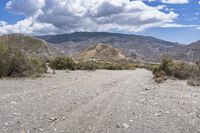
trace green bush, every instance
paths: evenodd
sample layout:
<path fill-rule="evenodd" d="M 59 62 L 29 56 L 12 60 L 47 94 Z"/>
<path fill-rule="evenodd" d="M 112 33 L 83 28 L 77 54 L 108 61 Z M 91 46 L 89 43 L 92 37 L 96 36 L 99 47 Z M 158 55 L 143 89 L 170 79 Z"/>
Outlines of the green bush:
<path fill-rule="evenodd" d="M 169 57 L 165 57 L 162 61 L 161 66 L 160 64 L 159 70 L 161 70 L 165 72 L 167 74 L 165 75 L 171 76 L 173 72 L 174 62 L 173 64 L 172 58 Z"/>
<path fill-rule="evenodd" d="M 104 69 L 109 70 L 123 70 L 123 67 L 119 64 L 118 64 L 111 63 L 106 65 L 102 68 Z"/>
<path fill-rule="evenodd" d="M 77 63 L 76 68 L 78 70 L 93 70 L 100 69 L 101 68 L 101 64 L 94 61 L 89 61 L 85 62 L 81 62 Z"/>
<path fill-rule="evenodd" d="M 168 79 L 165 77 L 170 77 L 179 79 L 188 80 L 189 80 L 188 83 L 190 85 L 200 85 L 200 62 L 197 62 L 196 65 L 192 64 L 190 64 L 182 62 L 173 62 L 173 60 L 171 58 L 167 57 L 163 59 L 161 64 L 160 65 L 153 68 L 152 71 L 154 75 L 154 78 L 156 82 L 163 82 L 161 81 Z"/>
<path fill-rule="evenodd" d="M 61 57 L 57 57 L 54 59 L 50 61 L 49 66 L 50 68 L 58 70 L 65 70 L 67 69 L 71 70 L 75 70 L 75 65 L 76 65 L 74 61 L 74 60 L 69 57 L 63 57 L 65 56 Z"/>
<path fill-rule="evenodd" d="M 191 75 L 192 69 L 192 65 L 187 64 L 182 62 L 177 62 L 179 63 L 174 63 L 173 67 L 174 65 L 172 72 L 173 70 L 173 75 L 175 78 L 182 79 L 187 79 L 193 75 Z"/>
<path fill-rule="evenodd" d="M 35 72 L 33 73 L 38 73 L 38 74 L 42 73 L 46 73 L 48 68 L 47 69 L 46 63 L 40 60 L 32 59 L 29 61 L 31 65 L 31 69 Z"/>
<path fill-rule="evenodd" d="M 30 76 L 36 73 L 41 74 L 46 72 L 47 68 L 46 69 L 46 64 L 41 61 L 34 60 L 28 59 L 25 55 L 18 51 L 16 51 L 10 48 L 6 45 L 2 44 L 0 44 L 0 77 L 25 77 Z"/>

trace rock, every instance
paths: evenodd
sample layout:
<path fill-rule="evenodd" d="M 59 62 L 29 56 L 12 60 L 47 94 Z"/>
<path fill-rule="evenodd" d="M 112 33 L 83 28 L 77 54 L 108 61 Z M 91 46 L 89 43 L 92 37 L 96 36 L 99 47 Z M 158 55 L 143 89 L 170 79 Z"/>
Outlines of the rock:
<path fill-rule="evenodd" d="M 120 126 L 118 125 L 115 126 L 118 128 L 120 128 Z"/>
<path fill-rule="evenodd" d="M 11 101 L 11 104 L 17 104 L 17 102 L 13 101 Z"/>
<path fill-rule="evenodd" d="M 128 129 L 129 127 L 130 126 L 126 123 L 124 123 L 122 124 L 123 128 Z"/>
<path fill-rule="evenodd" d="M 42 128 L 37 129 L 41 132 L 45 129 Z"/>
<path fill-rule="evenodd" d="M 158 113 L 154 114 L 154 115 L 159 117 L 160 116 L 162 115 Z"/>
<path fill-rule="evenodd" d="M 145 88 L 145 90 L 151 90 L 149 88 Z"/>

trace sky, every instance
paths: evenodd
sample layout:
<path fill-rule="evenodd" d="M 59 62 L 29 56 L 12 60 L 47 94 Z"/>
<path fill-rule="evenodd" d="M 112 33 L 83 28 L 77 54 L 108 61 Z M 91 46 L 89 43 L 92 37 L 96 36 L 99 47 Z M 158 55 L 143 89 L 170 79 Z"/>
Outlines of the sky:
<path fill-rule="evenodd" d="M 22 33 L 30 35 L 40 35 L 57 34 L 70 33 L 78 31 L 99 32 L 110 32 L 130 34 L 136 34 L 148 36 L 153 36 L 164 40 L 186 44 L 199 40 L 200 40 L 200 0 L 0 0 L 0 35 L 14 33 Z"/>

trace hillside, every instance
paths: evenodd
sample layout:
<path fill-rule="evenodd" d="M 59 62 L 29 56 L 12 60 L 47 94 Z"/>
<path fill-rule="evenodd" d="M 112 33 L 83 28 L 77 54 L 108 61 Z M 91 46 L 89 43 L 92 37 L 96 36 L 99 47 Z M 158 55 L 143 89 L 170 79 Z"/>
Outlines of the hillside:
<path fill-rule="evenodd" d="M 65 54 L 66 55 L 74 55 L 76 59 L 80 55 L 84 58 L 97 58 L 98 56 L 101 58 L 105 58 L 107 53 L 108 58 L 111 58 L 112 55 L 114 59 L 115 58 L 119 58 L 109 52 L 100 52 L 96 56 L 93 52 L 83 51 L 92 46 L 95 44 L 108 44 L 113 47 L 109 47 L 111 52 L 113 48 L 119 49 L 124 53 L 121 55 L 125 55 L 131 58 L 138 59 L 142 61 L 153 62 L 159 62 L 165 54 L 173 57 L 175 59 L 190 62 L 194 62 L 200 59 L 200 41 L 195 42 L 189 45 L 183 45 L 175 43 L 165 41 L 151 37 L 134 35 L 120 34 L 116 33 L 96 32 L 77 32 L 72 34 L 52 35 L 36 37 L 31 37 L 26 35 L 20 34 L 13 34 L 6 36 L 0 36 L 0 42 L 5 42 L 11 47 L 17 50 L 19 50 L 32 57 L 47 58 Z M 90 54 L 93 53 L 94 55 Z"/>
<path fill-rule="evenodd" d="M 101 44 L 96 44 L 98 45 L 91 46 L 83 51 L 84 52 L 79 52 L 72 55 L 73 58 L 77 60 L 87 60 L 91 59 L 104 60 L 116 60 L 125 59 L 127 58 L 125 54 L 124 54 L 122 50 L 115 48 L 111 47 L 113 46 Z"/>
<path fill-rule="evenodd" d="M 195 62 L 199 60 L 200 60 L 200 39 L 199 41 L 189 44 L 191 45 L 187 45 L 183 47 L 182 48 L 179 52 L 178 50 L 177 54 L 173 57 L 179 60 L 183 60 L 189 62 Z"/>
<path fill-rule="evenodd" d="M 75 52 L 79 52 L 94 44 L 102 43 L 105 44 L 109 44 L 113 47 L 122 49 L 128 56 L 132 57 L 136 57 L 145 60 L 145 61 L 156 62 L 160 61 L 161 57 L 164 55 L 175 55 L 179 49 L 181 49 L 182 45 L 162 40 L 156 38 L 143 36 L 113 33 L 99 32 L 75 32 L 77 33 L 67 34 L 58 35 L 42 36 L 37 38 L 43 39 L 50 43 L 54 44 L 57 47 L 64 53 L 69 55 L 74 53 Z"/>
<path fill-rule="evenodd" d="M 43 40 L 38 39 L 33 37 L 21 34 L 9 34 L 11 35 L 6 35 L 0 36 L 0 42 L 2 42 L 9 45 L 9 47 L 14 48 L 12 49 L 18 50 L 24 53 L 28 56 L 31 57 L 44 58 L 48 58 L 56 56 L 62 54 L 57 49 L 50 45 L 46 42 Z"/>

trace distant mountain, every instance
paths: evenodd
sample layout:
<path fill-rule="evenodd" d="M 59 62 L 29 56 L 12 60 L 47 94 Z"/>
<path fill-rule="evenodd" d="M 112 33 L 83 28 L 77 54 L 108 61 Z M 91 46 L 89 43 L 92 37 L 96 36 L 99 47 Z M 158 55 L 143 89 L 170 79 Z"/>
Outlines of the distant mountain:
<path fill-rule="evenodd" d="M 162 40 L 152 37 L 133 35 L 115 33 L 99 32 L 74 32 L 76 33 L 69 34 L 55 35 L 51 35 L 38 37 L 38 38 L 46 40 L 48 42 L 53 44 L 64 53 L 68 55 L 70 55 L 74 53 L 74 52 L 78 52 L 82 51 L 93 44 L 103 43 L 104 44 L 108 44 L 115 48 L 118 48 L 123 50 L 128 56 L 136 58 L 136 57 L 146 61 L 152 62 L 156 62 L 160 61 L 163 55 L 175 55 L 177 51 L 178 51 L 182 48 L 181 44 L 174 43 Z"/>
<path fill-rule="evenodd" d="M 199 41 L 192 43 L 189 45 L 183 46 L 178 52 L 177 50 L 177 54 L 173 57 L 179 60 L 183 60 L 189 62 L 195 62 L 199 60 L 200 60 L 200 39 Z"/>
<path fill-rule="evenodd" d="M 14 49 L 19 50 L 23 52 L 27 55 L 31 57 L 45 58 L 49 58 L 62 55 L 74 55 L 74 53 L 78 53 L 83 56 L 87 57 L 89 53 L 93 53 L 83 51 L 94 44 L 103 44 L 113 46 L 111 47 L 107 46 L 109 58 L 113 57 L 114 58 L 119 58 L 114 55 L 110 54 L 112 50 L 113 51 L 118 50 L 124 51 L 122 55 L 126 54 L 125 55 L 131 58 L 138 59 L 141 61 L 154 62 L 159 62 L 163 56 L 168 55 L 175 59 L 190 62 L 194 62 L 200 59 L 200 41 L 195 42 L 189 45 L 185 45 L 166 41 L 158 39 L 153 37 L 134 35 L 123 34 L 102 32 L 78 32 L 70 34 L 54 35 L 50 35 L 37 37 L 33 37 L 21 34 L 13 34 L 0 36 L 0 42 L 4 42 Z M 90 57 L 93 58 L 106 55 L 106 52 L 98 52 Z M 103 50 L 104 46 L 99 46 L 97 45 L 93 51 L 99 48 Z"/>
<path fill-rule="evenodd" d="M 11 35 L 6 35 L 0 36 L 0 42 L 2 42 L 6 44 L 10 47 L 14 49 L 22 52 L 26 54 L 27 56 L 37 58 L 46 58 L 53 57 L 57 56 L 61 54 L 61 52 L 46 42 L 46 41 L 29 36 L 22 34 L 9 34 Z"/>
<path fill-rule="evenodd" d="M 101 44 L 97 44 L 93 46 L 91 46 L 83 51 L 82 52 L 74 53 L 72 57 L 77 60 L 87 60 L 91 59 L 102 60 L 116 60 L 127 59 L 126 55 L 125 55 L 121 49 L 113 48 L 112 46 L 108 45 Z"/>

